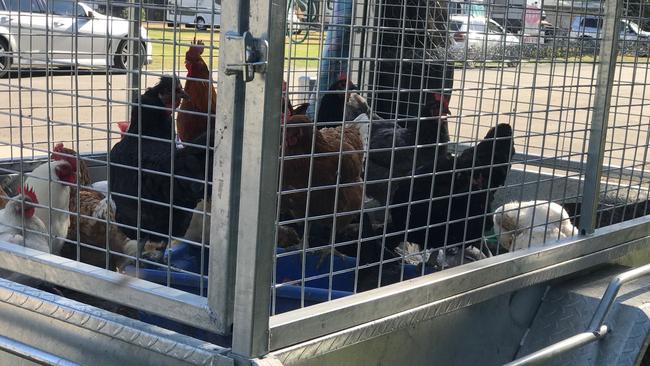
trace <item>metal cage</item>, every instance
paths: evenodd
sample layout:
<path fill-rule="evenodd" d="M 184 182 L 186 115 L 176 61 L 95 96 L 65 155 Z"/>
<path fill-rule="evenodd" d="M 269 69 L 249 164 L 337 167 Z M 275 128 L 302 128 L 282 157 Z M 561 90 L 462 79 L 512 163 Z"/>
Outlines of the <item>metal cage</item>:
<path fill-rule="evenodd" d="M 1 129 L 0 145 L 4 214 L 18 219 L 12 224 L 2 223 L 0 265 L 10 278 L 230 348 L 235 355 L 253 359 L 268 355 L 290 362 L 326 351 L 311 347 L 308 341 L 329 336 L 332 351 L 520 288 L 584 269 L 642 249 L 647 242 L 648 177 L 645 171 L 648 150 L 647 85 L 650 34 L 643 30 L 648 21 L 643 4 L 619 1 L 603 2 L 390 0 L 188 1 L 0 1 Z M 32 185 L 46 199 L 26 197 L 25 184 Z M 68 165 L 74 173 L 60 176 L 58 166 Z"/>

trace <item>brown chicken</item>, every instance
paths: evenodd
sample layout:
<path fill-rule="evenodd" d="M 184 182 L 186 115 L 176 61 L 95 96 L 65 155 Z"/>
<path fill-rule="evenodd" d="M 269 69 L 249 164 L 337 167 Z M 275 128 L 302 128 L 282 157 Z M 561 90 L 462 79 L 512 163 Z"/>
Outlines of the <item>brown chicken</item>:
<path fill-rule="evenodd" d="M 336 231 L 341 232 L 358 214 L 363 202 L 363 189 L 361 183 L 363 146 L 358 126 L 346 126 L 343 132 L 341 126 L 334 128 L 324 128 L 314 131 L 312 122 L 306 115 L 292 115 L 287 122 L 284 142 L 285 148 L 285 159 L 283 169 L 283 191 L 308 188 L 311 158 L 307 157 L 291 159 L 292 156 L 311 154 L 312 148 L 312 140 L 314 139 L 314 154 L 336 153 L 313 158 L 309 212 L 309 217 L 333 214 L 336 191 L 334 188 L 322 189 L 317 188 L 336 184 L 338 175 L 340 185 L 345 185 L 338 190 Z M 294 218 L 304 218 L 306 211 L 307 192 L 297 192 L 283 195 L 281 202 L 283 212 Z M 325 227 L 331 228 L 333 222 L 331 218 L 316 221 Z M 347 215 L 338 216 L 339 213 L 353 212 Z M 343 133 L 343 143 L 341 147 L 341 133 Z M 342 160 L 339 168 L 339 155 Z M 301 124 L 295 127 L 290 125 Z"/>
<path fill-rule="evenodd" d="M 186 80 L 184 89 L 189 97 L 183 99 L 176 121 L 176 125 L 177 133 L 181 141 L 190 141 L 195 139 L 207 131 L 207 123 L 209 118 L 211 131 L 214 131 L 215 125 L 215 115 L 217 98 L 217 94 L 213 83 L 210 82 L 210 71 L 201 56 L 205 47 L 201 40 L 197 41 L 195 40 L 191 43 L 193 44 L 186 53 L 185 64 L 188 71 L 187 77 L 200 80 L 194 80 L 190 79 Z M 184 113 L 181 111 L 189 111 L 204 114 Z M 209 113 L 209 116 L 204 115 Z"/>
<path fill-rule="evenodd" d="M 79 255 L 82 262 L 101 267 L 106 268 L 106 254 L 107 242 L 106 221 L 115 222 L 115 211 L 114 204 L 107 199 L 104 194 L 88 187 L 91 185 L 87 164 L 80 158 L 78 166 L 76 158 L 77 154 L 74 150 L 64 147 L 61 143 L 54 146 L 52 160 L 67 160 L 79 173 L 79 183 L 81 187 L 79 191 L 79 206 L 77 210 L 77 189 L 73 186 L 70 190 L 70 223 L 67 238 L 72 241 L 78 241 L 86 245 L 81 245 Z M 109 247 L 111 251 L 135 257 L 138 250 L 138 244 L 136 240 L 131 240 L 115 226 L 111 223 L 108 238 Z M 122 270 L 124 266 L 130 262 L 128 258 L 112 255 L 110 264 L 108 268 Z M 152 244 L 147 244 L 144 251 L 151 250 L 146 256 L 144 252 L 143 257 L 151 259 L 157 259 L 163 254 L 156 249 L 152 249 Z M 62 251 L 62 255 L 69 258 L 76 258 L 76 247 L 71 245 L 65 245 Z M 101 250 L 95 250 L 87 246 L 94 246 Z M 77 226 L 80 234 L 77 238 Z M 75 215 L 78 211 L 81 216 Z"/>

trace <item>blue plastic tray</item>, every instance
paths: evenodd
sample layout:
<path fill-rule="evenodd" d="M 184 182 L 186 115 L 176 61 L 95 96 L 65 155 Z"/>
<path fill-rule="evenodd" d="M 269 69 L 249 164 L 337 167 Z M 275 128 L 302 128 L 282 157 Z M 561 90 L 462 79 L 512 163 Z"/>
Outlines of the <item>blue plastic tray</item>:
<path fill-rule="evenodd" d="M 282 313 L 302 307 L 301 299 L 304 299 L 304 306 L 307 306 L 351 295 L 354 287 L 354 270 L 356 263 L 356 258 L 335 256 L 333 262 L 333 275 L 331 279 L 331 292 L 330 290 L 330 276 L 305 281 L 303 287 L 299 284 L 290 284 L 278 286 L 275 291 L 275 313 Z M 303 254 L 299 252 L 291 253 L 279 248 L 276 269 L 276 280 L 279 284 L 330 273 L 330 256 L 326 257 L 318 267 L 317 265 L 321 257 L 317 254 L 305 254 L 305 265 L 303 270 L 302 261 Z M 200 275 L 191 273 L 173 272 L 169 276 L 165 268 L 141 268 L 139 272 L 139 278 L 152 282 L 167 285 L 169 279 L 170 287 L 191 293 L 200 294 L 203 286 L 203 296 L 207 295 L 207 278 L 201 283 Z M 140 320 L 200 339 L 220 344 L 229 344 L 229 337 L 225 337 L 166 319 L 140 310 Z M 173 267 L 191 272 L 198 273 L 201 267 L 201 251 L 199 247 L 182 243 L 166 251 L 163 263 L 169 262 Z M 404 278 L 412 278 L 421 275 L 416 266 L 404 265 Z M 203 266 L 203 274 L 207 273 L 208 267 L 208 256 L 206 248 Z M 127 267 L 126 272 L 132 275 L 135 271 L 135 267 Z"/>

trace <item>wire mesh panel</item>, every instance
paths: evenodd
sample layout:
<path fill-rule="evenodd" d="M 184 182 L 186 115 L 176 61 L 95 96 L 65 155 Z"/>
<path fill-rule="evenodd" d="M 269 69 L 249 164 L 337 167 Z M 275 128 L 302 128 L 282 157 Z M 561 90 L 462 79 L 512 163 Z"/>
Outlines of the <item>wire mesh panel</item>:
<path fill-rule="evenodd" d="M 559 2 L 380 0 L 376 1 L 333 1 L 332 13 L 319 12 L 317 16 L 289 16 L 286 46 L 283 127 L 278 194 L 278 229 L 273 314 L 316 304 L 510 252 L 578 238 L 584 189 L 600 192 L 596 228 L 646 214 L 647 192 L 644 169 L 648 144 L 644 117 L 647 78 L 647 39 L 642 5 L 621 2 L 616 14 L 599 2 L 563 3 Z M 604 149 L 590 148 L 589 139 L 605 138 Z M 596 170 L 602 152 L 603 178 L 585 173 Z M 614 70 L 613 83 L 607 79 L 607 70 Z M 611 109 L 604 103 L 611 90 Z M 278 300 L 286 296 L 294 300 L 289 304 Z M 329 3 L 319 3 L 314 9 L 325 9 Z M 597 135 L 600 126 L 608 127 Z"/>
<path fill-rule="evenodd" d="M 151 312 L 198 327 L 215 331 L 215 318 L 207 312 L 206 300 L 208 273 L 208 253 L 211 211 L 212 171 L 216 131 L 217 72 L 218 66 L 220 3 L 212 1 L 129 2 L 25 1 L 0 1 L 1 87 L 0 113 L 3 204 L 2 240 L 69 259 L 49 259 L 48 265 L 75 266 L 75 261 L 159 283 L 143 287 L 123 279 L 116 293 L 103 292 L 83 284 L 85 275 L 68 278 L 47 275 L 41 264 L 21 271 L 53 284 L 43 285 L 72 297 L 159 324 L 180 327 L 152 316 Z M 182 312 L 162 309 L 170 298 L 177 306 L 188 305 Z M 158 304 L 155 297 L 134 295 L 132 291 L 163 294 Z M 77 266 L 81 272 L 94 272 L 93 267 Z M 170 291 L 169 286 L 192 294 Z"/>

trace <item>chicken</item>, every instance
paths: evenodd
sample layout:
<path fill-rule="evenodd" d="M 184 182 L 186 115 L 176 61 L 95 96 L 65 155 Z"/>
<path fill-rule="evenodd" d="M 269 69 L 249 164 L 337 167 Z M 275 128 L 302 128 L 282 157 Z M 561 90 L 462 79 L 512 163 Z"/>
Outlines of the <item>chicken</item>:
<path fill-rule="evenodd" d="M 80 159 L 77 166 L 76 151 L 66 148 L 61 144 L 57 144 L 53 150 L 52 159 L 56 161 L 63 160 L 68 162 L 74 167 L 78 167 L 79 183 L 80 187 L 78 195 L 79 203 L 77 208 L 77 187 L 71 187 L 69 211 L 71 212 L 69 229 L 67 235 L 68 240 L 87 244 L 79 247 L 79 259 L 83 262 L 100 267 L 121 270 L 129 260 L 111 255 L 111 262 L 107 267 L 105 250 L 109 248 L 113 253 L 120 253 L 135 257 L 138 251 L 138 244 L 136 240 L 131 240 L 114 225 L 115 219 L 115 205 L 113 201 L 105 197 L 103 192 L 90 188 L 91 183 L 86 162 Z M 62 255 L 69 258 L 77 259 L 77 246 L 65 246 L 62 250 Z M 143 253 L 143 257 L 149 258 L 153 255 Z M 92 246 L 102 250 L 91 249 L 87 245 Z M 109 230 L 107 237 L 107 226 Z"/>
<path fill-rule="evenodd" d="M 49 253 L 50 251 L 49 242 L 45 225 L 35 214 L 36 209 L 33 205 L 39 203 L 36 195 L 32 189 L 26 185 L 24 189 L 18 188 L 18 195 L 12 198 L 0 212 L 0 241 L 7 242 L 23 246 L 27 248 Z M 0 277 L 27 285 L 34 285 L 41 281 L 30 279 L 26 276 L 0 269 Z"/>
<path fill-rule="evenodd" d="M 501 245 L 509 251 L 541 246 L 546 242 L 578 235 L 578 229 L 571 224 L 569 214 L 557 203 L 545 201 L 529 201 L 527 202 L 512 202 L 501 206 L 494 211 L 493 219 L 494 223 L 494 231 Z"/>
<path fill-rule="evenodd" d="M 398 186 L 398 182 L 392 182 L 389 195 L 387 181 L 372 183 L 374 181 L 411 175 L 414 165 L 413 159 L 417 145 L 428 145 L 417 149 L 417 156 L 415 167 L 422 166 L 433 161 L 435 156 L 448 158 L 447 148 L 446 144 L 449 140 L 447 121 L 445 116 L 449 114 L 448 103 L 444 96 L 434 93 L 433 102 L 423 107 L 418 131 L 418 121 L 407 122 L 404 128 L 394 121 L 384 120 L 374 114 L 370 123 L 368 164 L 366 177 L 367 181 L 366 195 L 375 199 L 383 205 L 391 199 Z M 371 116 L 370 108 L 364 98 L 353 92 L 348 100 L 346 110 L 346 118 L 349 120 L 362 121 L 356 117 L 362 115 Z M 392 167 L 392 177 L 390 174 Z"/>
<path fill-rule="evenodd" d="M 39 218 L 44 224 L 52 239 L 52 244 L 51 253 L 59 256 L 70 225 L 69 205 L 71 185 L 75 184 L 76 180 L 76 173 L 72 166 L 65 160 L 47 162 L 36 167 L 28 176 L 24 183 L 32 187 L 41 204 L 46 207 L 37 207 L 35 210 L 35 216 Z"/>
<path fill-rule="evenodd" d="M 329 87 L 328 92 L 322 96 L 318 107 L 317 120 L 319 128 L 335 127 L 340 125 L 343 120 L 345 107 L 347 99 L 346 94 L 346 89 L 348 95 L 350 91 L 359 89 L 353 83 L 349 82 L 346 75 L 343 72 L 336 81 Z M 335 122 L 331 124 L 321 124 L 324 122 Z"/>
<path fill-rule="evenodd" d="M 141 107 L 133 109 L 128 132 L 110 151 L 110 188 L 116 207 L 116 222 L 130 227 L 120 227 L 129 238 L 138 238 L 137 226 L 142 229 L 139 233 L 139 239 L 166 242 L 170 231 L 173 236 L 181 238 L 185 234 L 193 214 L 184 209 L 194 209 L 204 195 L 205 184 L 187 179 L 206 180 L 211 181 L 212 162 L 207 163 L 208 169 L 206 173 L 206 159 L 212 159 L 213 151 L 206 155 L 206 150 L 193 145 L 205 146 L 212 142 L 214 134 L 204 134 L 183 148 L 178 148 L 172 139 L 173 129 L 171 117 L 172 99 L 178 103 L 186 95 L 178 81 L 174 85 L 172 77 L 164 76 L 157 85 L 147 90 L 140 98 Z M 175 206 L 170 222 L 170 202 Z M 170 179 L 169 175 L 172 170 L 172 163 L 174 178 Z M 163 106 L 170 110 L 161 110 Z M 138 168 L 143 169 L 139 175 Z"/>
<path fill-rule="evenodd" d="M 512 145 L 512 128 L 506 124 L 501 124 L 491 129 L 479 144 L 464 151 L 454 159 L 450 154 L 439 156 L 437 161 L 432 161 L 416 170 L 411 193 L 411 184 L 400 184 L 393 199 L 391 211 L 393 233 L 397 233 L 390 242 L 390 248 L 405 240 L 403 230 L 409 230 L 406 241 L 419 244 L 427 249 L 431 249 L 465 243 L 472 245 L 482 237 L 484 230 L 491 227 L 493 221 L 487 218 L 495 189 L 504 184 L 510 165 L 510 160 L 515 151 Z M 414 201 L 410 206 L 398 205 Z M 435 166 L 435 181 L 431 178 Z"/>
<path fill-rule="evenodd" d="M 48 253 L 50 252 L 48 241 L 47 230 L 44 223 L 35 214 L 36 208 L 33 204 L 39 204 L 37 197 L 33 189 L 26 185 L 24 189 L 18 188 L 18 195 L 9 200 L 4 208 L 0 212 L 0 240 L 5 241 Z"/>
<path fill-rule="evenodd" d="M 340 184 L 360 183 L 339 188 L 336 206 L 337 214 L 359 210 L 363 202 L 363 191 L 361 183 L 362 153 L 355 153 L 363 148 L 358 128 L 354 126 L 339 127 L 314 130 L 312 121 L 306 115 L 293 115 L 285 126 L 285 157 L 283 168 L 282 187 L 284 191 L 311 188 L 310 199 L 309 216 L 330 215 L 334 212 L 336 191 L 332 188 L 322 189 L 316 188 L 336 184 L 338 179 Z M 304 218 L 307 210 L 307 191 L 282 194 L 281 202 L 283 211 L 293 218 Z M 342 231 L 359 213 L 354 213 L 337 217 L 336 230 Z M 313 158 L 310 183 L 310 157 L 290 158 L 301 155 L 309 155 L 312 151 L 312 141 L 314 145 L 314 154 L 337 153 Z M 318 220 L 319 224 L 331 229 L 332 225 L 331 219 Z M 339 169 L 339 155 L 341 160 Z"/>
<path fill-rule="evenodd" d="M 210 82 L 210 71 L 201 56 L 205 47 L 202 41 L 195 39 L 186 54 L 185 61 L 185 66 L 188 71 L 187 75 L 188 79 L 185 85 L 185 90 L 189 97 L 184 98 L 181 104 L 181 108 L 176 119 L 176 125 L 177 133 L 181 141 L 185 142 L 193 140 L 197 138 L 208 130 L 207 122 L 210 121 L 210 131 L 214 132 L 217 95 L 214 84 Z M 183 111 L 188 111 L 201 113 L 201 115 L 189 113 Z"/>

